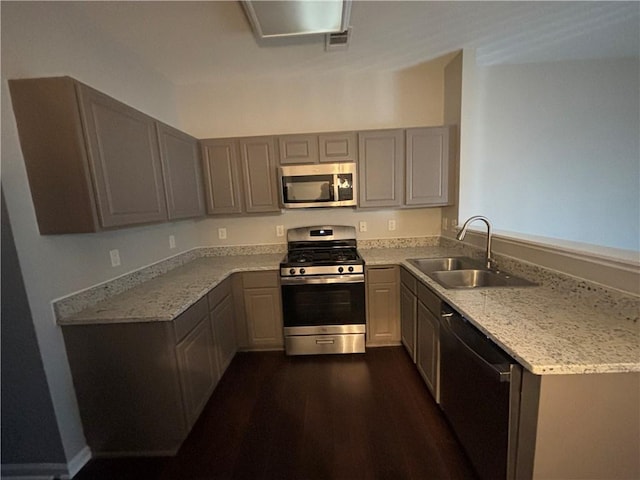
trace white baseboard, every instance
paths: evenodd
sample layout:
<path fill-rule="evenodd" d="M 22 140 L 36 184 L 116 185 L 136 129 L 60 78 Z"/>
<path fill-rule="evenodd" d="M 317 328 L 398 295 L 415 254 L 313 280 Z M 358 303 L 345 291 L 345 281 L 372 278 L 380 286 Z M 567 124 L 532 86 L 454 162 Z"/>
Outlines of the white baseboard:
<path fill-rule="evenodd" d="M 72 479 L 92 457 L 90 448 L 86 446 L 70 461 L 66 464 L 62 463 L 3 464 L 0 467 L 0 474 L 1 480 L 54 480 L 52 479 L 67 480 Z"/>
<path fill-rule="evenodd" d="M 69 479 L 67 465 L 63 463 L 38 463 L 34 464 L 2 464 L 0 472 L 1 480 L 51 480 L 55 478 L 63 480 Z"/>
<path fill-rule="evenodd" d="M 73 478 L 88 462 L 92 457 L 92 453 L 89 447 L 90 446 L 86 446 L 79 452 L 68 462 L 67 467 L 70 478 Z"/>

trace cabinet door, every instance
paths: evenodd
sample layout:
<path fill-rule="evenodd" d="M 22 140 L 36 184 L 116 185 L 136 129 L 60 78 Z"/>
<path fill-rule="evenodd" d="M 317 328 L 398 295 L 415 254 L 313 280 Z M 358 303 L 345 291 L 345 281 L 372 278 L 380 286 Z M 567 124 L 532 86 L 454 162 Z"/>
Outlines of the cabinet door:
<path fill-rule="evenodd" d="M 279 151 L 279 162 L 281 165 L 318 163 L 318 135 L 287 135 L 278 137 Z"/>
<path fill-rule="evenodd" d="M 417 311 L 417 367 L 437 403 L 439 401 L 439 319 L 432 314 L 429 310 L 422 302 L 418 302 Z"/>
<path fill-rule="evenodd" d="M 232 295 L 228 295 L 217 305 L 211 313 L 210 317 L 216 349 L 218 367 L 220 377 L 223 375 L 237 351 L 237 344 L 235 328 L 235 321 Z"/>
<path fill-rule="evenodd" d="M 449 129 L 445 127 L 430 127 L 428 128 L 415 128 L 406 130 L 406 183 L 405 187 L 406 195 L 405 201 L 406 205 L 420 206 L 439 205 L 444 205 L 448 204 L 449 164 Z"/>
<path fill-rule="evenodd" d="M 210 324 L 205 317 L 176 347 L 185 408 L 185 414 L 188 426 L 192 426 L 204 407 L 219 378 L 216 362 Z"/>
<path fill-rule="evenodd" d="M 368 318 L 367 335 L 367 344 L 372 346 L 377 345 L 396 345 L 400 343 L 400 333 L 398 275 L 397 267 L 375 267 L 367 269 L 367 314 Z"/>
<path fill-rule="evenodd" d="M 284 347 L 284 340 L 282 320 L 282 313 L 280 297 L 280 292 L 279 288 L 267 287 L 265 288 L 253 288 L 244 290 L 244 296 L 245 310 L 248 338 L 248 345 L 250 348 L 265 349 L 279 349 Z"/>
<path fill-rule="evenodd" d="M 404 131 L 400 129 L 388 130 L 368 131 L 359 133 L 358 161 L 359 175 L 359 207 L 389 207 L 402 205 L 403 199 L 404 144 Z"/>
<path fill-rule="evenodd" d="M 413 292 L 404 284 L 401 284 L 400 293 L 401 327 L 401 340 L 407 351 L 415 364 L 416 361 L 416 337 L 417 315 L 417 298 Z"/>
<path fill-rule="evenodd" d="M 242 212 L 241 193 L 239 175 L 238 144 L 237 140 L 229 139 L 221 139 L 219 140 L 205 140 L 201 142 L 203 154 L 204 175 L 206 190 L 206 205 L 208 214 L 230 214 Z"/>
<path fill-rule="evenodd" d="M 172 220 L 204 216 L 204 207 L 200 152 L 197 139 L 169 126 L 157 122 L 157 128 L 163 171 L 164 183 L 167 201 L 168 218 Z"/>
<path fill-rule="evenodd" d="M 355 132 L 338 132 L 334 133 L 321 134 L 318 136 L 319 146 L 319 160 L 321 163 L 326 162 L 353 162 L 357 161 L 357 137 Z"/>
<path fill-rule="evenodd" d="M 78 87 L 82 117 L 86 132 L 90 166 L 94 179 L 100 222 L 103 227 L 112 227 L 143 223 L 163 221 L 167 219 L 165 196 L 155 123 L 153 119 L 97 91 L 83 85 Z"/>
<path fill-rule="evenodd" d="M 243 175 L 243 183 L 245 199 L 246 211 L 250 213 L 255 212 L 270 212 L 279 211 L 276 166 L 274 156 L 274 137 L 251 137 L 240 139 L 240 151 Z"/>

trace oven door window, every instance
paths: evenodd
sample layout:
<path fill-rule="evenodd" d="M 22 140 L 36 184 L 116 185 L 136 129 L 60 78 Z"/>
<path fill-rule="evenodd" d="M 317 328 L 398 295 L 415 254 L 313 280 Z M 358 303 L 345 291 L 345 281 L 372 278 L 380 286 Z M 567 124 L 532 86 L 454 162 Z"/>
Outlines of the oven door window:
<path fill-rule="evenodd" d="M 365 324 L 365 290 L 364 283 L 343 284 L 282 285 L 282 292 L 284 323 L 284 327 Z"/>
<path fill-rule="evenodd" d="M 334 202 L 333 175 L 313 175 L 283 176 L 283 198 L 285 203 Z"/>

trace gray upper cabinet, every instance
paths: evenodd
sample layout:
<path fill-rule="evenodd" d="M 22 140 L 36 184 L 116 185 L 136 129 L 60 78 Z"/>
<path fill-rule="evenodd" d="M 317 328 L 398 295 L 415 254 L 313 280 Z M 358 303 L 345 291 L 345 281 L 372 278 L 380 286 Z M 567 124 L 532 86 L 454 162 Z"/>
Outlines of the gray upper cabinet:
<path fill-rule="evenodd" d="M 39 228 L 41 234 L 85 233 L 127 226 L 202 215 L 202 190 L 195 139 L 162 124 L 142 113 L 69 77 L 9 80 L 13 107 Z"/>
<path fill-rule="evenodd" d="M 279 207 L 275 156 L 274 137 L 269 136 L 265 137 L 253 137 L 241 138 L 239 141 L 246 213 L 279 212 Z"/>
<path fill-rule="evenodd" d="M 206 191 L 206 203 L 207 213 L 212 215 L 219 214 L 237 214 L 243 212 L 240 182 L 238 146 L 238 141 L 234 139 L 212 139 L 201 141 Z"/>
<path fill-rule="evenodd" d="M 93 178 L 101 226 L 106 228 L 167 220 L 167 215 L 161 165 L 154 119 L 91 88 L 78 84 L 81 112 L 88 148 L 88 158 Z"/>
<path fill-rule="evenodd" d="M 323 163 L 338 162 L 353 162 L 357 161 L 357 136 L 355 132 L 337 132 L 318 135 L 319 149 L 319 162 Z"/>
<path fill-rule="evenodd" d="M 359 203 L 359 207 L 398 207 L 402 205 L 403 199 L 404 145 L 404 130 L 399 129 L 379 130 L 360 132 L 358 138 Z"/>
<path fill-rule="evenodd" d="M 355 162 L 357 158 L 357 136 L 355 132 L 331 132 L 333 133 L 286 135 L 277 137 L 279 150 L 278 155 L 280 165 L 308 164 L 347 162 Z"/>
<path fill-rule="evenodd" d="M 405 190 L 405 204 L 411 206 L 447 205 L 449 197 L 449 127 L 428 127 L 426 128 L 414 128 L 406 130 L 406 167 Z"/>
<path fill-rule="evenodd" d="M 196 139 L 172 127 L 157 122 L 157 127 L 163 171 L 163 175 L 167 201 L 168 219 L 173 220 L 203 216 L 205 212 L 201 169 L 200 150 Z"/>
<path fill-rule="evenodd" d="M 279 161 L 280 165 L 317 163 L 319 158 L 318 151 L 318 135 L 286 135 L 278 137 L 279 155 Z"/>

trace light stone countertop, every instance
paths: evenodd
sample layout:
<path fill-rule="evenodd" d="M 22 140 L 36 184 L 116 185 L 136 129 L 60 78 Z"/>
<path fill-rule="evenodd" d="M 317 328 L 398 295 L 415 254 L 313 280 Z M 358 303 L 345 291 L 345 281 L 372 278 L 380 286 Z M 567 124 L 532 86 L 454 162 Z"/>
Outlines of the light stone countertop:
<path fill-rule="evenodd" d="M 468 319 L 533 374 L 566 374 L 632 372 L 640 372 L 640 325 L 636 318 L 630 318 L 623 310 L 617 311 L 603 308 L 597 300 L 590 302 L 566 292 L 545 286 L 534 287 L 452 290 L 445 289 L 408 263 L 406 259 L 460 255 L 460 251 L 439 247 L 359 249 L 368 266 L 395 264 L 403 265 L 444 300 Z M 100 324 L 108 323 L 169 321 L 174 319 L 232 273 L 246 271 L 277 270 L 284 254 L 271 254 L 201 257 L 68 317 L 57 319 L 60 325 Z"/>

